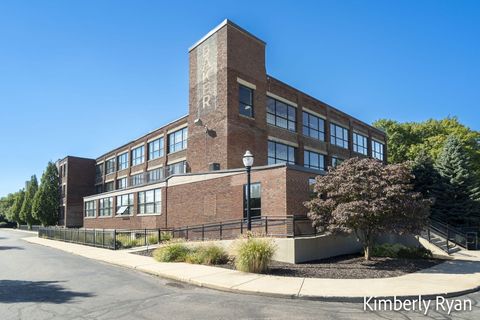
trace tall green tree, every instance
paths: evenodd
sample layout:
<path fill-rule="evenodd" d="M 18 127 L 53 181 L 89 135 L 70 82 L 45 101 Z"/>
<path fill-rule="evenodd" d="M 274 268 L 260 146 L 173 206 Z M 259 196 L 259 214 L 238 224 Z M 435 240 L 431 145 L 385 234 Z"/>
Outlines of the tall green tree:
<path fill-rule="evenodd" d="M 14 204 L 15 200 L 15 193 L 11 193 L 6 196 L 2 197 L 0 200 L 0 221 L 6 220 L 10 220 L 7 218 L 9 217 L 9 213 Z"/>
<path fill-rule="evenodd" d="M 388 159 L 389 163 L 401 163 L 408 160 L 413 161 L 422 152 L 427 152 L 434 162 L 439 156 L 448 137 L 454 135 L 459 139 L 463 146 L 472 163 L 472 170 L 474 170 L 478 179 L 480 179 L 480 132 L 471 129 L 464 125 L 455 117 L 448 117 L 440 120 L 431 119 L 423 122 L 409 122 L 401 123 L 393 120 L 381 119 L 375 122 L 374 126 L 383 130 L 387 133 Z"/>
<path fill-rule="evenodd" d="M 16 222 L 18 226 L 19 225 L 25 222 L 21 220 L 20 216 L 20 212 L 24 201 L 25 195 L 25 191 L 22 189 L 15 193 L 15 199 L 13 205 L 9 211 L 7 217 L 9 221 Z"/>
<path fill-rule="evenodd" d="M 442 179 L 441 186 L 436 192 L 436 200 L 433 208 L 432 214 L 444 219 L 453 224 L 477 223 L 480 215 L 479 210 L 480 189 L 473 171 L 468 151 L 464 147 L 461 141 L 454 135 L 448 137 L 442 150 L 435 164 L 435 167 Z"/>
<path fill-rule="evenodd" d="M 32 226 L 37 221 L 33 215 L 32 206 L 35 195 L 38 190 L 38 183 L 37 179 L 34 174 L 27 183 L 24 200 L 20 212 L 20 218 L 27 223 L 29 230 Z"/>
<path fill-rule="evenodd" d="M 437 192 L 439 187 L 442 183 L 442 178 L 435 167 L 434 162 L 428 153 L 423 149 L 415 158 L 413 162 L 411 162 L 412 168 L 412 173 L 414 176 L 413 184 L 414 186 L 413 190 L 422 194 L 424 198 L 432 199 L 434 201 Z"/>
<path fill-rule="evenodd" d="M 58 219 L 59 201 L 58 175 L 58 171 L 56 166 L 53 162 L 49 162 L 46 169 L 42 175 L 40 188 L 34 198 L 33 205 L 33 211 L 34 217 L 40 221 L 43 226 L 51 225 L 55 225 Z"/>

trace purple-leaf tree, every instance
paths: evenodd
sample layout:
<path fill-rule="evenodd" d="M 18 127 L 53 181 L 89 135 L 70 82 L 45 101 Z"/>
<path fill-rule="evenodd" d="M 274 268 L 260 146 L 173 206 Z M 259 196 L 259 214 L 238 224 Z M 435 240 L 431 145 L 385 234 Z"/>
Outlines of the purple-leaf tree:
<path fill-rule="evenodd" d="M 430 200 L 423 199 L 421 194 L 413 191 L 411 170 L 407 164 L 396 164 L 386 165 L 379 161 L 372 159 L 350 158 L 335 168 L 330 168 L 326 175 L 317 177 L 314 187 L 316 196 L 305 204 L 309 211 L 308 216 L 313 222 L 313 226 L 319 230 L 331 234 L 354 233 L 363 246 L 366 260 L 369 260 L 375 237 L 383 233 L 406 234 L 415 234 L 419 232 L 426 226 L 430 208 Z"/>

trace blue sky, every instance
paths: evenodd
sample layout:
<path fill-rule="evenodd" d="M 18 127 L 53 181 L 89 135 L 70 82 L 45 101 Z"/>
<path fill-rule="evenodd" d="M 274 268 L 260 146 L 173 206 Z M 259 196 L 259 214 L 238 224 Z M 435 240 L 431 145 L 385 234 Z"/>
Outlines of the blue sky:
<path fill-rule="evenodd" d="M 402 121 L 413 121 L 454 116 L 475 130 L 480 130 L 480 1 L 217 1 L 37 1 L 3 0 L 0 4 L 0 140 L 2 147 L 0 162 L 0 196 L 18 190 L 33 173 L 40 177 L 47 162 L 69 155 L 93 158 L 187 113 L 188 97 L 188 47 L 227 17 L 267 42 L 267 72 L 297 88 L 369 123 L 379 118 L 390 118 Z"/>

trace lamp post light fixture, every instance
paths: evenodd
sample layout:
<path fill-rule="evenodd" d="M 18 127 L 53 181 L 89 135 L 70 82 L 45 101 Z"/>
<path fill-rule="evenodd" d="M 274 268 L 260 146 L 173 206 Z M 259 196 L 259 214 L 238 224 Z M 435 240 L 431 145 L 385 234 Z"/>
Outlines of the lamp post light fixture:
<path fill-rule="evenodd" d="M 251 198 L 251 168 L 253 164 L 254 160 L 254 156 L 252 154 L 248 149 L 244 154 L 243 159 L 243 163 L 246 169 L 247 173 L 247 187 L 246 191 L 247 205 L 247 230 L 251 232 L 251 210 L 250 206 Z"/>

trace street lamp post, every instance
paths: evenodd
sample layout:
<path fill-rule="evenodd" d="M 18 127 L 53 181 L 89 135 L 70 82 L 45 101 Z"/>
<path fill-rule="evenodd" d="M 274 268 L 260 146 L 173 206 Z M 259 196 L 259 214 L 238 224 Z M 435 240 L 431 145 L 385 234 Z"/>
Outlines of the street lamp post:
<path fill-rule="evenodd" d="M 251 195 L 251 168 L 253 164 L 254 158 L 252 154 L 248 149 L 244 154 L 243 159 L 243 163 L 246 169 L 247 173 L 247 188 L 246 192 L 247 204 L 247 230 L 251 232 L 251 209 L 250 205 Z"/>

